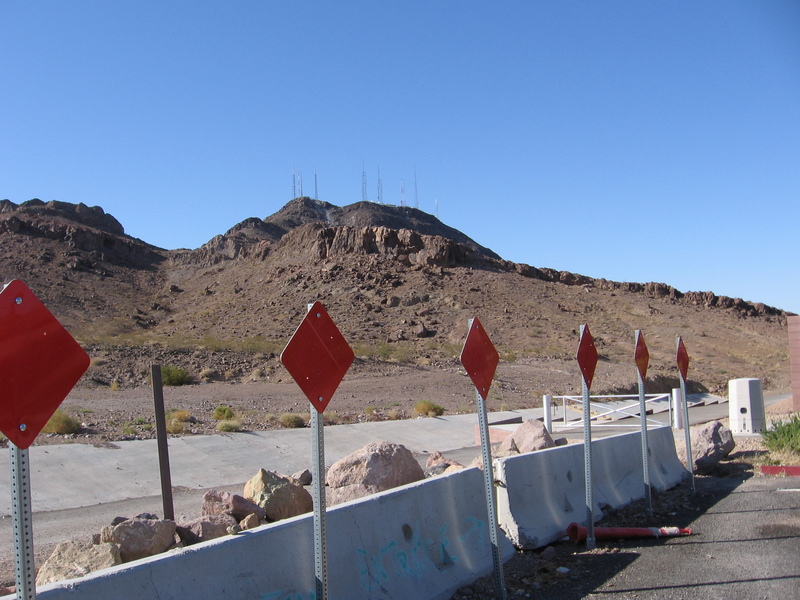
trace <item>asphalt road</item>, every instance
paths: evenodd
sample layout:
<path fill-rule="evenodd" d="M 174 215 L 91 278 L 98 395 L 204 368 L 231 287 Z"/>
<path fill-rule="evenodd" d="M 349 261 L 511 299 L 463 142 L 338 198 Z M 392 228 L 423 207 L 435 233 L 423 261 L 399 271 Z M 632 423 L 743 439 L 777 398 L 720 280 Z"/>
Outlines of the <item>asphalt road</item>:
<path fill-rule="evenodd" d="M 677 538 L 598 542 L 602 546 L 613 546 L 617 550 L 585 556 L 586 568 L 578 581 L 566 581 L 536 593 L 538 600 L 575 600 L 580 599 L 609 600 L 646 599 L 719 600 L 800 599 L 800 477 L 763 477 L 744 474 L 732 477 L 711 477 L 698 479 L 697 495 L 668 525 L 690 526 L 694 532 L 692 536 Z"/>

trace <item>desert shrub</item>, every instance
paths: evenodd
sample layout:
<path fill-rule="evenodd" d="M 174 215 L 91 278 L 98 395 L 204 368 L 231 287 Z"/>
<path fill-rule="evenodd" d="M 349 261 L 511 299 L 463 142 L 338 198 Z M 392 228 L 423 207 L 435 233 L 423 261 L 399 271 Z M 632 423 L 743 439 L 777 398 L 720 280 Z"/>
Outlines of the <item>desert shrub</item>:
<path fill-rule="evenodd" d="M 121 385 L 119 381 L 119 380 L 114 379 L 111 383 L 109 387 L 111 391 L 118 391 L 121 389 Z"/>
<path fill-rule="evenodd" d="M 376 410 L 374 406 L 366 406 L 364 409 L 364 413 L 369 416 L 371 416 L 375 414 Z"/>
<path fill-rule="evenodd" d="M 171 434 L 179 434 L 185 432 L 185 422 L 173 418 L 168 420 L 167 419 L 166 428 L 167 432 Z"/>
<path fill-rule="evenodd" d="M 414 411 L 418 414 L 432 416 L 440 416 L 444 414 L 444 408 L 441 406 L 429 400 L 421 400 L 414 404 Z"/>
<path fill-rule="evenodd" d="M 178 386 L 191 384 L 193 380 L 191 376 L 187 370 L 177 367 L 169 365 L 161 366 L 162 383 L 167 386 Z"/>
<path fill-rule="evenodd" d="M 222 405 L 218 405 L 214 410 L 212 415 L 214 420 L 220 421 L 229 420 L 233 419 L 234 414 L 232 409 L 230 406 Z"/>
<path fill-rule="evenodd" d="M 42 429 L 42 433 L 63 434 L 72 434 L 77 433 L 80 429 L 80 422 L 75 418 L 69 415 L 60 409 L 57 409 L 50 418 Z"/>
<path fill-rule="evenodd" d="M 305 427 L 306 423 L 305 419 L 301 415 L 294 413 L 282 413 L 279 418 L 279 423 L 283 426 L 289 428 L 300 428 Z"/>
<path fill-rule="evenodd" d="M 188 410 L 170 409 L 167 413 L 167 417 L 169 420 L 173 420 L 181 422 L 189 422 L 192 418 L 190 413 Z"/>
<path fill-rule="evenodd" d="M 770 451 L 775 452 L 782 452 L 800 454 L 800 413 L 796 413 L 787 421 L 779 421 L 773 424 L 768 431 L 763 433 L 763 437 L 765 444 Z"/>
<path fill-rule="evenodd" d="M 237 432 L 241 430 L 242 426 L 241 421 L 232 419 L 226 419 L 218 422 L 216 426 L 216 430 L 222 432 Z"/>
<path fill-rule="evenodd" d="M 398 409 L 390 409 L 387 413 L 387 418 L 390 420 L 398 420 L 402 418 L 402 413 L 403 412 Z"/>
<path fill-rule="evenodd" d="M 207 382 L 218 378 L 219 376 L 218 372 L 214 369 L 210 368 L 206 368 L 201 371 L 199 375 L 200 379 Z"/>

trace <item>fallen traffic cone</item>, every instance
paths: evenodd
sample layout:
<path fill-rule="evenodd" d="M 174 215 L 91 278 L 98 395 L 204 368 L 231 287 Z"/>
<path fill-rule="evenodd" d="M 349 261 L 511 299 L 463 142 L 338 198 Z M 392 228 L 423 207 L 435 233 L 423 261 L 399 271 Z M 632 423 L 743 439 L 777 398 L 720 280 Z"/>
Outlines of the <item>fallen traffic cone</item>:
<path fill-rule="evenodd" d="M 594 527 L 595 539 L 621 539 L 625 538 L 660 537 L 670 537 L 692 535 L 692 530 L 688 528 L 671 527 L 653 528 L 600 527 L 599 527 Z M 567 528 L 567 533 L 570 539 L 576 543 L 586 540 L 588 531 L 586 527 L 579 526 L 577 523 L 571 523 Z"/>

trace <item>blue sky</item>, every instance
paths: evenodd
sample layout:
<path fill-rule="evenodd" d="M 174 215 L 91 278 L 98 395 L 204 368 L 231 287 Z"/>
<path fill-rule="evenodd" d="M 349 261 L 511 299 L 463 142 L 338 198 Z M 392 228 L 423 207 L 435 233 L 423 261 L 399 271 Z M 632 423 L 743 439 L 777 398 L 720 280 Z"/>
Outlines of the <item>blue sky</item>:
<path fill-rule="evenodd" d="M 206 1 L 2 0 L 0 18 L 0 196 L 19 203 L 34 197 L 101 206 L 121 221 L 127 233 L 163 248 L 197 247 L 247 217 L 268 217 L 292 198 L 292 167 L 302 174 L 304 195 L 314 196 L 316 171 L 319 198 L 340 206 L 361 200 L 364 164 L 369 200 L 376 200 L 379 169 L 385 202 L 399 204 L 404 180 L 405 201 L 439 217 L 507 259 L 621 281 L 663 281 L 683 291 L 709 291 L 800 312 L 800 3 L 785 1 L 479 1 L 328 2 Z"/>

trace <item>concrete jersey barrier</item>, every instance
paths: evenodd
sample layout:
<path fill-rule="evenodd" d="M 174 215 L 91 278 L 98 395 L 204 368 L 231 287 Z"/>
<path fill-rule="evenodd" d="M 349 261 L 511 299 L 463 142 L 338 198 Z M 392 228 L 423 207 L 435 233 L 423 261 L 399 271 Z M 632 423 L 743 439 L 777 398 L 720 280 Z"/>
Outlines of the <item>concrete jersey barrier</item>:
<path fill-rule="evenodd" d="M 587 517 L 585 498 L 583 444 L 574 444 L 507 458 L 496 461 L 496 479 L 501 483 L 498 487 L 498 521 L 515 546 L 526 549 L 541 547 L 564 537 L 567 526 L 572 522 L 584 523 Z M 600 520 L 604 508 L 618 508 L 644 496 L 641 453 L 641 434 L 636 432 L 598 439 L 592 442 L 595 518 Z M 648 430 L 651 484 L 654 489 L 665 490 L 677 484 L 689 474 L 677 457 L 671 427 L 662 427 Z"/>
<path fill-rule="evenodd" d="M 476 467 L 444 475 L 329 508 L 327 515 L 329 594 L 330 600 L 379 600 L 391 598 L 413 598 L 417 600 L 447 600 L 459 588 L 492 571 L 492 559 L 482 474 Z M 40 600 L 134 600 L 198 598 L 224 598 L 228 600 L 315 600 L 313 522 L 310 514 L 90 574 L 84 577 L 43 586 L 36 592 Z M 515 554 L 513 544 L 526 548 L 541 546 L 563 537 L 568 523 L 585 521 L 582 445 L 574 444 L 495 461 L 500 523 L 508 537 L 500 540 L 505 561 Z M 596 509 L 620 506 L 643 496 L 640 437 L 638 432 L 593 441 Z M 649 431 L 652 485 L 658 490 L 676 485 L 687 473 L 675 455 L 672 432 L 668 427 Z"/>

